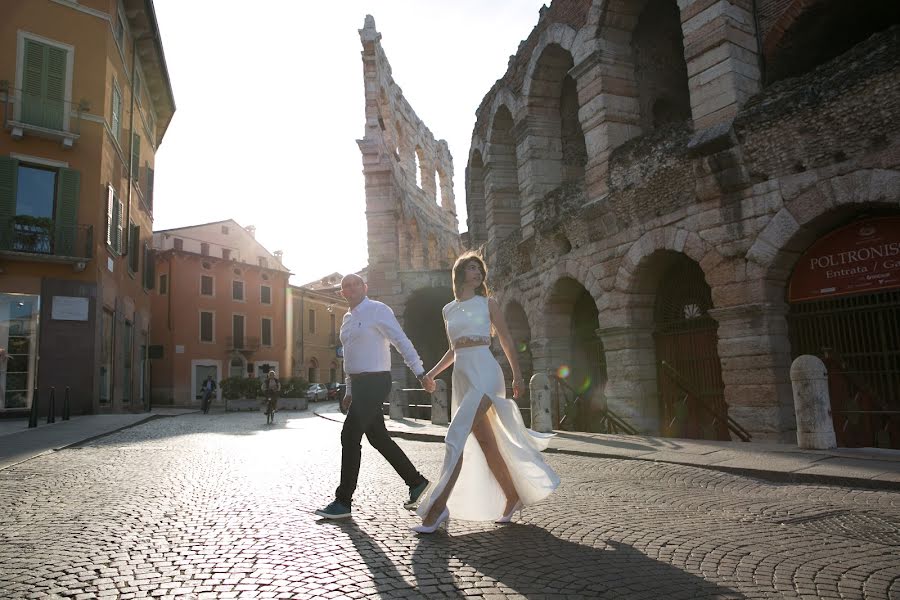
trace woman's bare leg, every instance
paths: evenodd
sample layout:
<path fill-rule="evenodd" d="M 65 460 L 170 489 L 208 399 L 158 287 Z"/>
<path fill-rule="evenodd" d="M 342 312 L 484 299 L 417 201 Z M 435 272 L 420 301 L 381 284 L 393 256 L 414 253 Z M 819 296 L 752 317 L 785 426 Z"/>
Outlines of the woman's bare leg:
<path fill-rule="evenodd" d="M 486 395 L 482 401 L 476 420 L 473 426 L 473 433 L 480 445 L 490 469 L 505 495 L 507 502 L 504 514 L 508 513 L 520 499 L 516 490 L 509 470 L 501 454 L 492 428 L 486 413 L 492 404 Z"/>

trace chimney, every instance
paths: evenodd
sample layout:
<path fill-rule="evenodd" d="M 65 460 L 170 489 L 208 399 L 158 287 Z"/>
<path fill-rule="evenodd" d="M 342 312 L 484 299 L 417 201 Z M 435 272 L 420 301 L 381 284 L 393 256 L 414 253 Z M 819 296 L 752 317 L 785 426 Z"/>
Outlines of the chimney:
<path fill-rule="evenodd" d="M 245 227 L 245 229 L 251 237 L 255 238 L 256 227 L 253 225 L 249 225 Z"/>
<path fill-rule="evenodd" d="M 276 259 L 280 264 L 282 261 L 283 255 L 283 251 L 281 250 L 277 250 L 273 253 Z"/>

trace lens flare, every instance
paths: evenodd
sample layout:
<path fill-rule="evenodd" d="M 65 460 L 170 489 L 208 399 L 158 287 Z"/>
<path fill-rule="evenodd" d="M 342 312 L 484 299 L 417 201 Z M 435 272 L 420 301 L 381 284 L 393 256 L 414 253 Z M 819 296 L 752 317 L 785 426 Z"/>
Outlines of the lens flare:
<path fill-rule="evenodd" d="M 568 378 L 571 373 L 570 368 L 566 365 L 562 365 L 558 367 L 556 374 L 558 378 L 564 379 Z"/>
<path fill-rule="evenodd" d="M 591 383 L 591 379 L 588 375 L 582 383 L 578 388 L 577 390 L 579 394 L 583 394 L 585 392 L 590 388 Z"/>

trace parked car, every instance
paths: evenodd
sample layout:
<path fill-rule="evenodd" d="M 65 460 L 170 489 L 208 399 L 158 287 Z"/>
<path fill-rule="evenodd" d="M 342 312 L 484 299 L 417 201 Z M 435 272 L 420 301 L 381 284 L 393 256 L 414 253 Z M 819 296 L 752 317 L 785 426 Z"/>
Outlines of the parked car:
<path fill-rule="evenodd" d="M 306 398 L 311 401 L 326 400 L 328 396 L 328 391 L 325 385 L 320 383 L 313 383 L 315 384 L 310 384 L 306 392 Z"/>
<path fill-rule="evenodd" d="M 339 400 L 343 399 L 346 391 L 346 384 L 342 383 L 330 383 L 326 385 L 328 392 L 328 398 L 331 400 Z"/>

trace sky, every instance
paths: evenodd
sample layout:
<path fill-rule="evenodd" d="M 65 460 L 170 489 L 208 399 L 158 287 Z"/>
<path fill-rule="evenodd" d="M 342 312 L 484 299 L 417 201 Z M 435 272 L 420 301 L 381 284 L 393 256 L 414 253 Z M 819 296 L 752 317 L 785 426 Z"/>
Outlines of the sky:
<path fill-rule="evenodd" d="M 365 196 L 361 157 L 356 141 L 364 136 L 364 94 L 359 33 L 367 14 L 373 15 L 395 80 L 409 103 L 437 139 L 446 139 L 454 160 L 454 191 L 461 232 L 466 230 L 464 172 L 477 107 L 492 85 L 505 73 L 509 57 L 537 23 L 539 9 L 547 0 L 345 0 L 338 2 L 302 2 L 298 0 L 261 0 L 251 3 L 228 0 L 155 0 L 155 7 L 177 109 L 156 155 L 154 229 L 166 229 L 233 218 L 243 226 L 256 225 L 256 237 L 269 251 L 282 250 L 294 284 L 303 284 L 333 272 L 354 272 L 367 265 Z"/>

